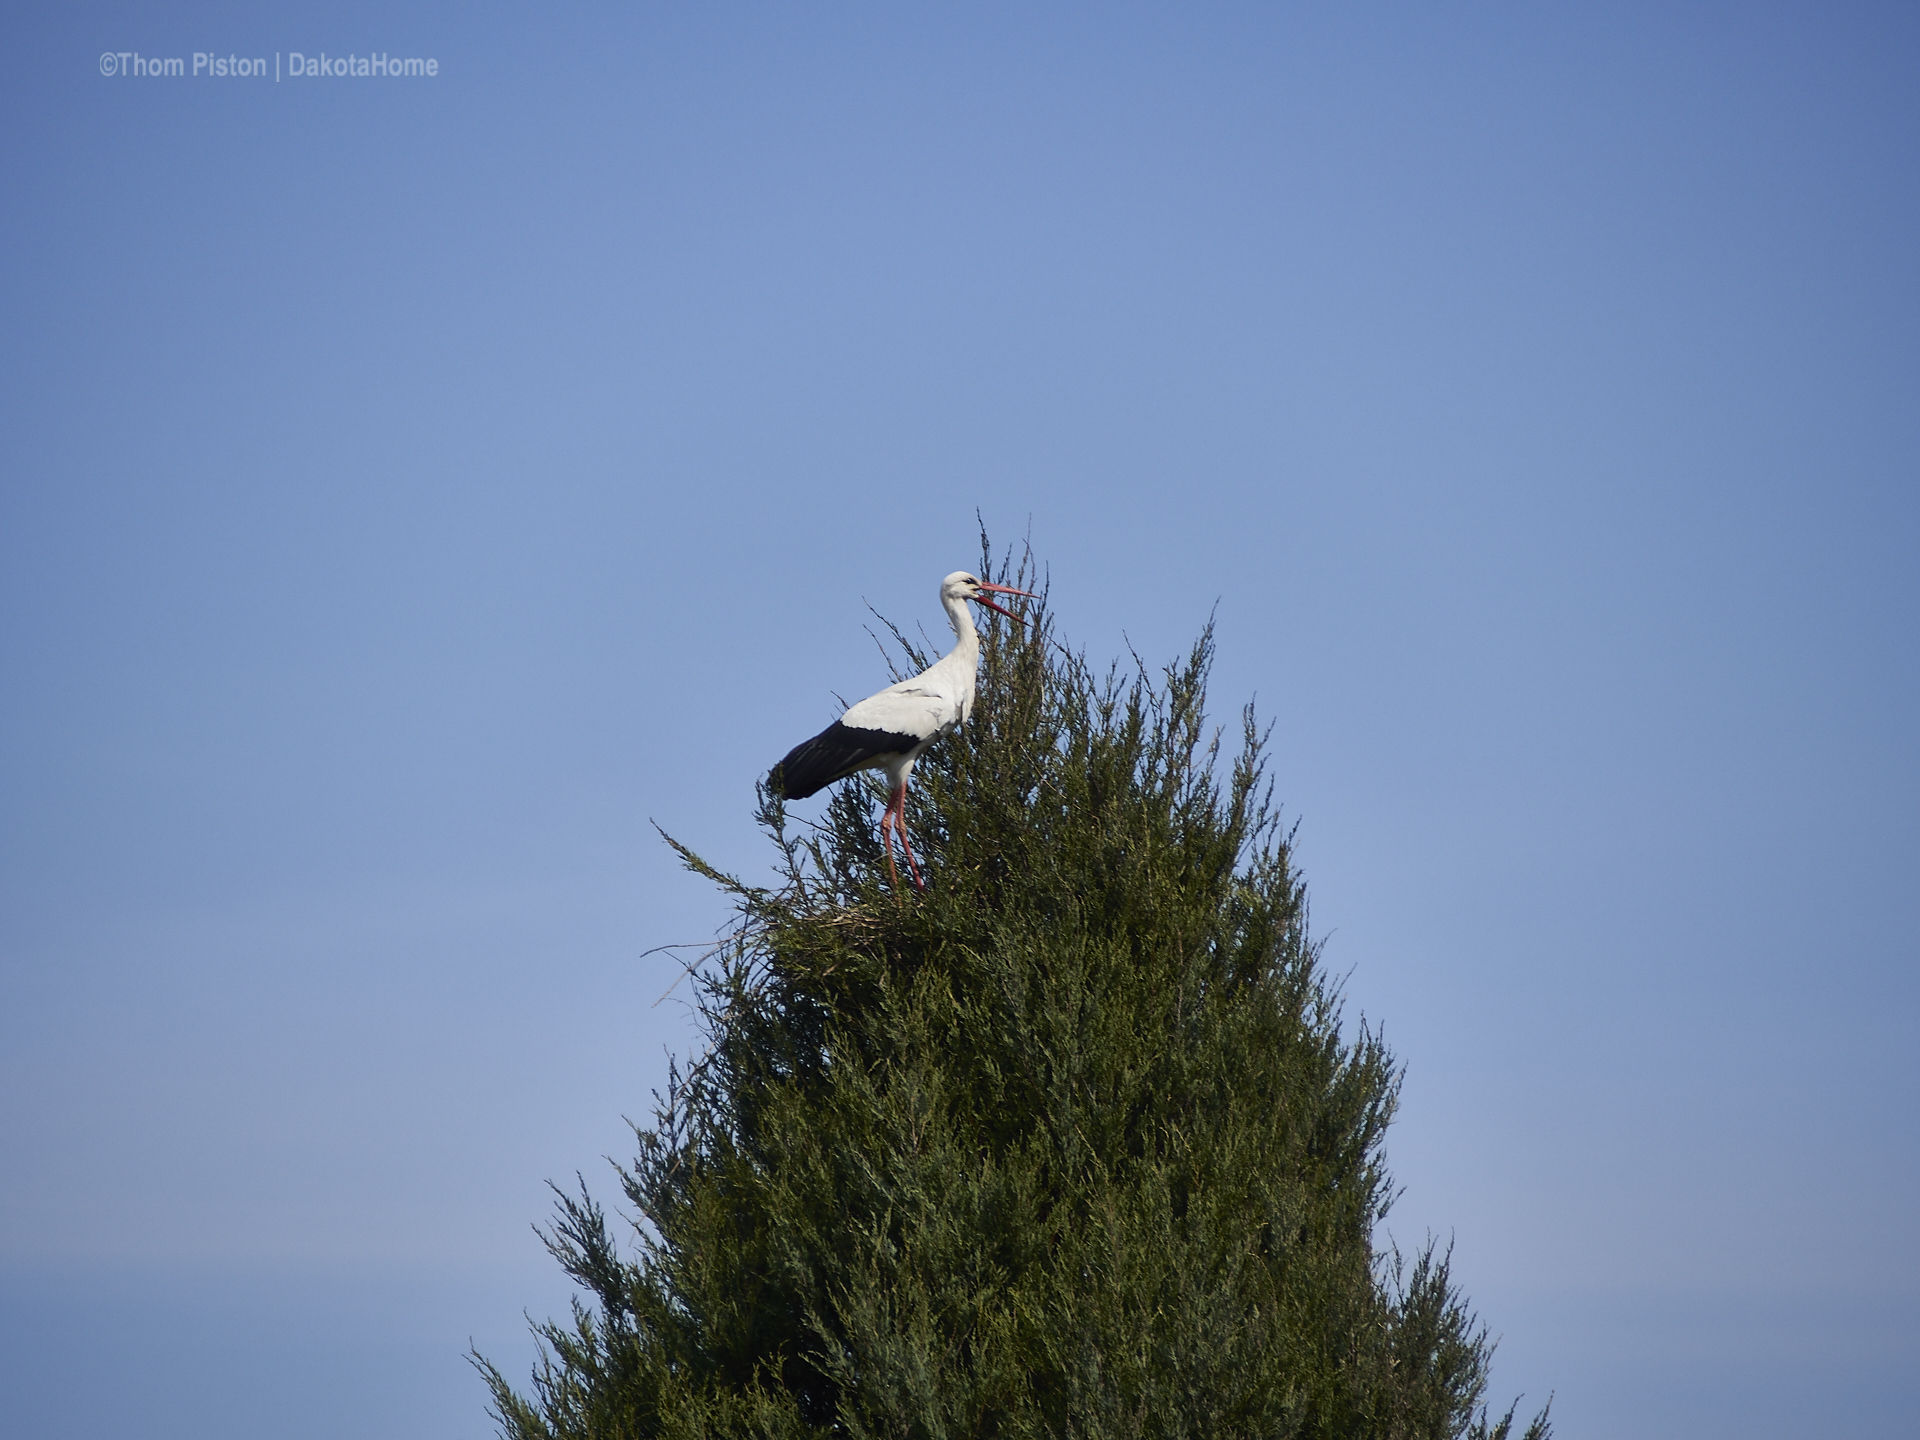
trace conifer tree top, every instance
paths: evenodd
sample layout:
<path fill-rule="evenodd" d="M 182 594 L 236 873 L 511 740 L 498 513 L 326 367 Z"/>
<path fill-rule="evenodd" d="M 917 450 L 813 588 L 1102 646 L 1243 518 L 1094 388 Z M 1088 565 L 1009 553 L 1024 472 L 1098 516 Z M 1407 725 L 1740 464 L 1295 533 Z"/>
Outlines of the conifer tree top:
<path fill-rule="evenodd" d="M 762 791 L 759 816 L 776 854 L 776 882 L 752 886 L 679 851 L 734 898 L 738 919 L 700 990 L 706 1050 L 674 1075 L 619 1182 L 636 1227 L 626 1255 L 589 1194 L 564 1195 L 549 1246 L 587 1293 L 570 1323 L 540 1326 L 547 1353 L 526 1397 L 483 1361 L 503 1433 L 517 1440 L 654 1435 L 1508 1437 L 1515 1420 L 1483 1409 L 1489 1345 L 1432 1249 L 1407 1261 L 1373 1243 L 1391 1193 L 1381 1151 L 1400 1077 L 1381 1039 L 1363 1025 L 1349 1039 L 1308 931 L 1305 895 L 1264 776 L 1264 736 L 1249 710 L 1227 757 L 1203 713 L 1212 630 L 1165 672 L 1095 670 L 1059 642 L 1029 560 L 996 566 L 983 540 L 982 574 L 1041 595 L 1023 628 L 996 619 L 983 632 L 973 723 L 925 751 L 905 818 L 927 873 L 924 893 L 888 884 L 875 828 L 878 786 L 842 785 L 818 822 L 797 827 L 778 796 Z M 894 629 L 904 665 L 923 668 L 928 658 Z"/>

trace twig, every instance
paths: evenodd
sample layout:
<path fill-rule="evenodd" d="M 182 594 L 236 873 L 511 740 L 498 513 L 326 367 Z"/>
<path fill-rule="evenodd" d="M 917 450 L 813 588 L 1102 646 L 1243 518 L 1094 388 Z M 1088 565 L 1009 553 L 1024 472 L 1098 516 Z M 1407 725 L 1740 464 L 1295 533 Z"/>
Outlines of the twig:
<path fill-rule="evenodd" d="M 659 945 L 641 953 L 638 958 L 645 958 L 655 953 L 683 948 L 695 948 L 705 944 L 704 952 L 682 968 L 682 972 L 662 995 L 649 1008 L 656 1008 L 668 998 L 681 982 L 708 958 L 726 944 L 723 940 L 714 942 L 682 942 Z"/>

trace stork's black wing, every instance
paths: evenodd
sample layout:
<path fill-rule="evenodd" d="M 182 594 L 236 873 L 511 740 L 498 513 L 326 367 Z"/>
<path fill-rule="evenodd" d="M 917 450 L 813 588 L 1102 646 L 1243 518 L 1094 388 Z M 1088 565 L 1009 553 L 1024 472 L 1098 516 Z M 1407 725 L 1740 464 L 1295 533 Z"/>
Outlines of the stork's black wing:
<path fill-rule="evenodd" d="M 771 790 L 789 800 L 805 799 L 835 781 L 890 756 L 907 754 L 922 743 L 921 738 L 905 734 L 851 727 L 837 721 L 817 735 L 794 748 L 770 773 L 768 781 Z"/>

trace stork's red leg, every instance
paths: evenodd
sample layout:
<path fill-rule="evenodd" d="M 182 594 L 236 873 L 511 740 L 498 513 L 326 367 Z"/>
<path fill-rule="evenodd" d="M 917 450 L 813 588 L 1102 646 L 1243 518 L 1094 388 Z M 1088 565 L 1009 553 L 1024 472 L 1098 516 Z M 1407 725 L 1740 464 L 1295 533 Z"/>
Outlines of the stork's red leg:
<path fill-rule="evenodd" d="M 897 829 L 901 847 L 906 854 L 917 889 L 924 890 L 925 886 L 908 840 L 904 816 L 906 786 L 904 781 L 894 788 L 883 816 L 882 830 L 890 876 L 895 889 L 899 888 L 898 874 L 893 860 L 892 845 L 893 833 Z"/>
<path fill-rule="evenodd" d="M 905 821 L 904 810 L 906 791 L 906 785 L 903 781 L 896 791 L 892 802 L 895 812 L 901 846 L 908 860 L 917 889 L 924 890 L 925 884 L 910 846 Z"/>
<path fill-rule="evenodd" d="M 893 856 L 892 829 L 895 822 L 894 801 L 905 787 L 901 787 L 901 791 L 896 791 L 896 796 L 890 798 L 884 813 L 881 827 L 886 859 L 893 888 L 897 891 L 899 887 L 898 875 Z M 905 843 L 903 830 L 901 843 Z"/>

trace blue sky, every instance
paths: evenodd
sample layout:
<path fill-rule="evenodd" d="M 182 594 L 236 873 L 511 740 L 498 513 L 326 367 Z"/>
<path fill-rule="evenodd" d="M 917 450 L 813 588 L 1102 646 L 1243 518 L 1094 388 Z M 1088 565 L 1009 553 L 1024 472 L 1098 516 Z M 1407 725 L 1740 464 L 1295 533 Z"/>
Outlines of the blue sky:
<path fill-rule="evenodd" d="M 1562 1436 L 1778 1436 L 1899 1429 L 1920 1328 L 1916 702 L 1920 700 L 1920 23 L 1904 7 L 644 6 L 561 10 L 231 4 L 8 11 L 0 125 L 0 1146 L 0 1377 L 36 1435 L 487 1435 L 467 1340 L 524 1372 L 524 1312 L 560 1313 L 568 1292 L 533 1238 L 550 1179 L 600 1178 L 691 1029 L 653 945 L 711 934 L 726 907 L 674 863 L 649 821 L 748 874 L 768 863 L 749 818 L 755 774 L 885 677 L 866 606 L 938 636 L 937 579 L 976 557 L 975 509 L 1001 542 L 1031 536 L 1067 635 L 1095 656 L 1177 654 L 1218 606 L 1220 717 L 1258 701 L 1330 963 L 1407 1064 L 1392 1233 L 1452 1237 L 1456 1272 L 1502 1343 L 1495 1392 L 1553 1393 Z M 103 76 L 102 52 L 278 54 L 434 56 L 431 80 Z"/>

